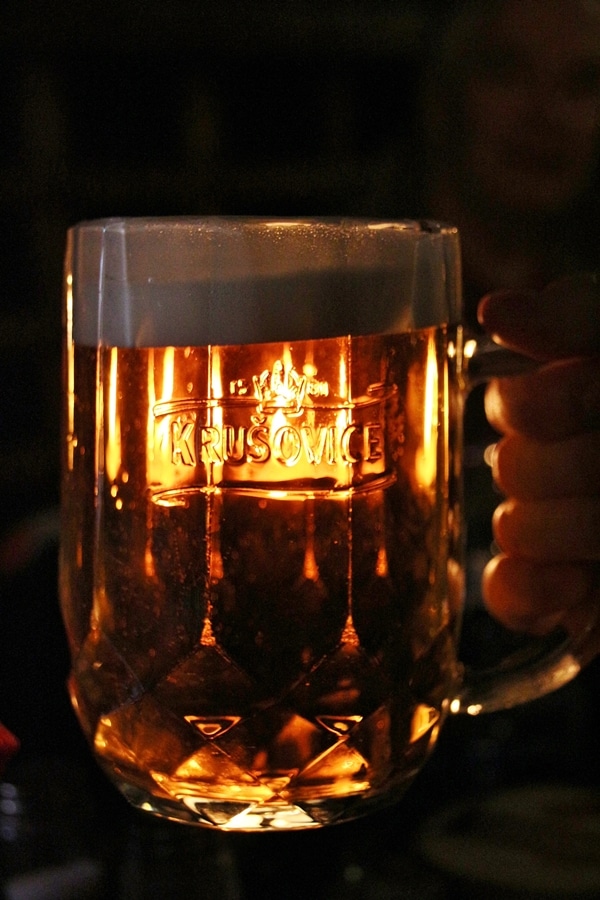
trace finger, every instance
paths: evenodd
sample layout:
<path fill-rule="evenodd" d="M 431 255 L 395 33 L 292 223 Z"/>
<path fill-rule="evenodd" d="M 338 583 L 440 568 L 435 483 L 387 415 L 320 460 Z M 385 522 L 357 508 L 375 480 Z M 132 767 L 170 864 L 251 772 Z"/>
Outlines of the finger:
<path fill-rule="evenodd" d="M 478 318 L 483 327 L 500 343 L 542 361 L 598 353 L 600 349 L 600 280 L 596 273 L 584 273 L 555 281 L 540 292 L 526 291 L 498 291 L 483 298 L 478 308 Z"/>
<path fill-rule="evenodd" d="M 600 495 L 600 431 L 578 435 L 563 441 L 544 443 L 529 439 L 517 433 L 510 434 L 497 443 L 491 456 L 492 474 L 497 485 L 504 494 L 522 500 L 530 500 L 591 495 Z"/>
<path fill-rule="evenodd" d="M 581 630 L 597 619 L 600 602 L 597 587 L 597 565 L 583 563 L 537 564 L 530 561 L 501 555 L 490 561 L 484 571 L 482 584 L 484 601 L 490 613 L 507 627 L 513 630 L 539 634 L 546 634 L 561 624 L 569 630 Z"/>
<path fill-rule="evenodd" d="M 565 611 L 579 605 L 588 597 L 593 585 L 593 573 L 591 564 L 562 563 L 558 564 L 541 564 L 505 555 L 500 555 L 493 558 L 484 569 L 482 586 L 484 601 L 489 611 L 507 626 L 519 630 L 529 631 L 538 622 L 540 632 L 555 626 Z"/>
<path fill-rule="evenodd" d="M 488 386 L 485 398 L 486 413 L 491 424 L 503 433 L 517 431 L 541 441 L 557 441 L 583 431 L 600 430 L 600 356 L 581 359 L 571 359 L 549 364 L 531 373 L 507 378 L 494 379 Z"/>
<path fill-rule="evenodd" d="M 565 561 L 600 560 L 600 497 L 568 497 L 559 499 L 525 501 L 509 498 L 496 509 L 493 519 L 494 537 L 500 548 L 507 554 L 532 560 L 554 562 Z"/>

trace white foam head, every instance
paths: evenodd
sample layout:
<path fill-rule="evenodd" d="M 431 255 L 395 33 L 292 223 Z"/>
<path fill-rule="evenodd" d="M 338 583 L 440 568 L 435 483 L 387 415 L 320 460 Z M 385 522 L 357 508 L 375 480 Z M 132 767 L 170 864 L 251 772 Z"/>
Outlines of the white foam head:
<path fill-rule="evenodd" d="M 66 279 L 73 298 L 73 333 L 76 341 L 85 345 L 144 346 L 231 344 L 331 337 L 343 334 L 383 333 L 456 321 L 460 318 L 460 281 L 458 236 L 455 228 L 409 221 L 381 222 L 347 219 L 264 220 L 251 218 L 184 218 L 111 219 L 82 223 L 70 229 L 66 262 Z"/>

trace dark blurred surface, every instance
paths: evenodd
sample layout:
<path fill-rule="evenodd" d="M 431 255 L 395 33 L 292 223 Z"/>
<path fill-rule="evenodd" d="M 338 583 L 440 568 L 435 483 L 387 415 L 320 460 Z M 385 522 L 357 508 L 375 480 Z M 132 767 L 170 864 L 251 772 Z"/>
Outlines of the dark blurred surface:
<path fill-rule="evenodd" d="M 425 863 L 417 842 L 421 826 L 436 812 L 468 796 L 476 805 L 495 791 L 539 784 L 589 788 L 591 798 L 600 781 L 596 734 L 599 701 L 597 664 L 560 692 L 516 711 L 448 722 L 433 758 L 401 804 L 384 814 L 337 829 L 299 834 L 225 836 L 163 824 L 130 810 L 94 766 L 71 711 L 65 687 L 69 659 L 58 609 L 56 582 L 60 368 L 60 295 L 65 229 L 77 220 L 100 216 L 148 214 L 390 214 L 389 206 L 369 193 L 373 182 L 386 182 L 390 145 L 409 166 L 423 26 L 435 2 L 244 3 L 226 0 L 219 4 L 167 3 L 80 5 L 7 2 L 0 9 L 0 392 L 0 720 L 20 738 L 21 748 L 0 782 L 0 895 L 13 898 L 143 898 L 150 897 L 297 898 L 458 898 L 471 896 L 469 885 Z M 489 547 L 489 527 L 477 520 L 478 546 Z M 482 619 L 478 636 L 495 639 L 492 624 Z M 482 472 L 475 468 L 466 479 L 476 490 Z M 408 204 L 395 215 L 415 215 Z"/>

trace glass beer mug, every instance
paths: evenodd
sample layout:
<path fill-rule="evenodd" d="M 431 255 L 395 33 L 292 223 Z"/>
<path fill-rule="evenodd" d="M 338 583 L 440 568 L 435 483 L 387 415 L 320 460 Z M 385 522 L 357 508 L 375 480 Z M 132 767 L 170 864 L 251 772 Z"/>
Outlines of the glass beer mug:
<path fill-rule="evenodd" d="M 232 830 L 310 828 L 351 819 L 397 800 L 428 758 L 447 714 L 496 709 L 534 698 L 570 679 L 578 671 L 577 640 L 504 663 L 480 677 L 466 671 L 457 654 L 464 586 L 461 468 L 462 409 L 466 391 L 464 340 L 461 324 L 459 243 L 456 228 L 412 221 L 207 219 L 108 219 L 80 224 L 69 232 L 65 277 L 65 366 L 61 565 L 61 604 L 72 657 L 69 690 L 79 721 L 102 767 L 133 805 L 169 819 Z"/>

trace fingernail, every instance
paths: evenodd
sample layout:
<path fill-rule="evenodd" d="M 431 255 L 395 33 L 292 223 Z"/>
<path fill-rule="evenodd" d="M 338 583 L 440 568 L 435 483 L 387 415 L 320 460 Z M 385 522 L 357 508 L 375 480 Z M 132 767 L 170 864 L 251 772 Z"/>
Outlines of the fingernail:
<path fill-rule="evenodd" d="M 497 328 L 500 332 L 508 325 L 514 325 L 515 317 L 527 310 L 537 294 L 532 291 L 514 291 L 504 290 L 491 293 L 482 298 L 478 306 L 477 315 L 479 323 L 489 332 L 494 333 Z"/>
<path fill-rule="evenodd" d="M 514 534 L 511 533 L 511 525 L 512 515 L 514 511 L 514 502 L 510 497 L 501 503 L 495 510 L 492 519 L 492 524 L 494 539 L 503 552 L 508 553 L 518 553 L 520 548 Z"/>

